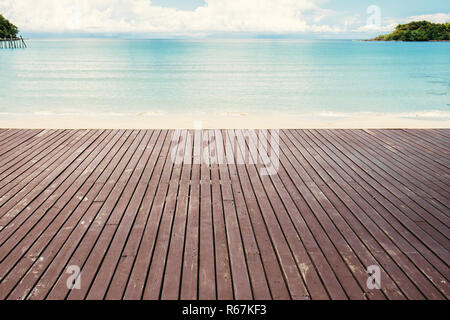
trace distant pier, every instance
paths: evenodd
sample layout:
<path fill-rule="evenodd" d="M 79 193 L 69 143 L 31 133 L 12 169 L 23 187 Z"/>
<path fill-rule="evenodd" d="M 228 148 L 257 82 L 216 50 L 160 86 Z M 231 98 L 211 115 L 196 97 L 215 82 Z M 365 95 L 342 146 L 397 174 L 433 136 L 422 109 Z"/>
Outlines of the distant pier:
<path fill-rule="evenodd" d="M 4 38 L 0 38 L 0 49 L 12 49 L 27 48 L 25 41 L 22 36 L 18 37 L 14 37 Z"/>

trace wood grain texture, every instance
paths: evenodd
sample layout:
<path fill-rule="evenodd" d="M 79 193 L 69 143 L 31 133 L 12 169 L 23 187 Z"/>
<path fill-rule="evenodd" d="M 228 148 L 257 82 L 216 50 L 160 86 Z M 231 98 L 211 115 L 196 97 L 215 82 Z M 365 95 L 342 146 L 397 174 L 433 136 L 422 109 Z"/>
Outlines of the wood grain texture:
<path fill-rule="evenodd" d="M 279 300 L 292 299 L 450 299 L 450 256 L 450 130 L 282 130 L 278 131 L 218 130 L 32 130 L 0 129 L 0 299 L 167 299 Z M 381 290 L 367 289 L 367 266 L 378 265 L 381 271 Z M 80 266 L 81 289 L 68 290 L 68 266 Z M 268 166 L 277 167 L 274 174 L 266 175 Z"/>

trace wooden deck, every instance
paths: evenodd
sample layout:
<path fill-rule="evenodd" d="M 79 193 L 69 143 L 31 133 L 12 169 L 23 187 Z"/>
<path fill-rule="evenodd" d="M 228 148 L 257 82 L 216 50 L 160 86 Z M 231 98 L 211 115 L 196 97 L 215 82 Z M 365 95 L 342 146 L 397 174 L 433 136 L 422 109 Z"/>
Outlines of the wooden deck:
<path fill-rule="evenodd" d="M 0 129 L 0 299 L 449 299 L 450 130 L 285 130 L 264 134 L 225 130 L 188 131 L 132 130 L 14 130 Z M 381 268 L 381 290 L 368 290 L 366 268 L 373 265 Z M 80 266 L 80 289 L 68 290 L 68 266 Z M 269 166 L 277 168 L 276 174 L 267 174 Z M 260 149 L 252 148 L 258 141 Z"/>

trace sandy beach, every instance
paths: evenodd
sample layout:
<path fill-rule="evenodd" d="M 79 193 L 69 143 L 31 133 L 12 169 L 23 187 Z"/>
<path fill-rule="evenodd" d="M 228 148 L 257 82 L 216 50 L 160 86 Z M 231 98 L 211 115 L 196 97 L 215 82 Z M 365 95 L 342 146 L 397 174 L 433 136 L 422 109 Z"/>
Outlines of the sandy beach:
<path fill-rule="evenodd" d="M 199 129 L 286 129 L 293 128 L 316 129 L 382 129 L 409 128 L 413 129 L 440 128 L 450 128 L 450 116 L 444 112 L 429 113 L 387 114 L 370 113 L 303 115 L 292 116 L 292 115 L 263 116 L 249 115 L 233 113 L 209 116 L 175 115 L 159 115 L 145 116 L 141 115 L 121 117 L 117 116 L 56 115 L 36 116 L 37 115 L 9 116 L 1 115 L 0 120 L 0 128 L 9 128 L 50 129 Z"/>

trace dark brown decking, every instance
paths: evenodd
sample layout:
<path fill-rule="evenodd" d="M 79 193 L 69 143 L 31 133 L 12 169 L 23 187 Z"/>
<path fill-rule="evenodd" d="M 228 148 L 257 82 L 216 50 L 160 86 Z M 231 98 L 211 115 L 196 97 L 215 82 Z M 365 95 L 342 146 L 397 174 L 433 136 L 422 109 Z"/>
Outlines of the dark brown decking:
<path fill-rule="evenodd" d="M 259 156 L 250 146 L 265 135 L 247 135 L 245 131 L 208 130 L 196 135 L 192 131 L 173 136 L 174 131 L 148 130 L 2 130 L 0 134 L 0 299 L 311 299 L 449 299 L 450 130 L 281 130 L 278 139 L 269 139 L 260 145 L 270 156 L 279 145 L 279 167 L 276 175 L 261 175 L 262 164 L 254 161 Z M 381 267 L 381 290 L 369 290 L 366 285 L 368 277 L 366 270 L 371 264 Z M 81 267 L 81 289 L 70 291 L 66 286 L 68 265 Z M 238 143 L 228 162 L 214 161 L 235 136 Z M 174 149 L 184 161 L 173 161 Z M 276 158 L 266 158 L 266 165 L 275 164 Z M 241 156 L 244 164 L 236 164 Z"/>

